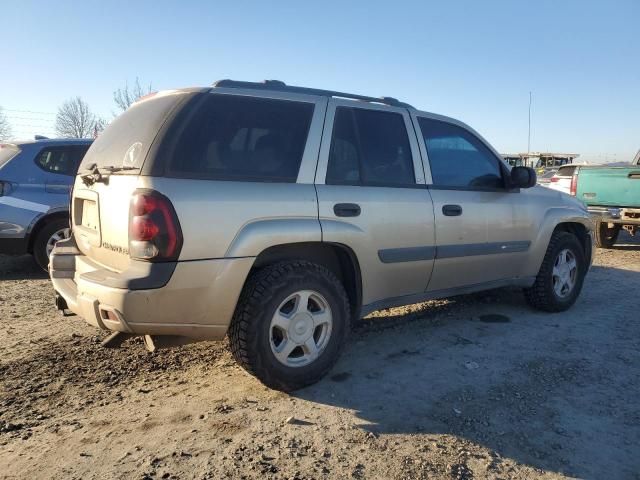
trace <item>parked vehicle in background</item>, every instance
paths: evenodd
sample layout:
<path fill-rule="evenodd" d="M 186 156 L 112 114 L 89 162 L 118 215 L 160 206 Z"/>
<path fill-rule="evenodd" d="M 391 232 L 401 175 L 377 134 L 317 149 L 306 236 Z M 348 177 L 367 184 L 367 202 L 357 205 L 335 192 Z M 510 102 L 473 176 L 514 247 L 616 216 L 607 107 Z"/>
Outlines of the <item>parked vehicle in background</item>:
<path fill-rule="evenodd" d="M 60 309 L 68 308 L 101 329 L 145 336 L 150 347 L 154 336 L 172 335 L 219 340 L 228 334 L 235 359 L 269 387 L 291 391 L 319 380 L 336 362 L 352 322 L 378 309 L 510 285 L 521 286 L 530 305 L 551 313 L 568 309 L 577 299 L 592 258 L 591 222 L 584 206 L 573 198 L 536 186 L 535 171 L 526 167 L 509 168 L 491 146 L 467 125 L 451 118 L 423 112 L 397 100 L 288 86 L 281 82 L 250 83 L 225 80 L 210 88 L 177 90 L 156 94 L 136 103 L 110 124 L 87 153 L 75 182 L 72 201 L 73 237 L 57 244 L 51 258 L 50 273 Z"/>
<path fill-rule="evenodd" d="M 571 194 L 571 185 L 572 179 L 574 174 L 577 174 L 581 166 L 573 164 L 560 167 L 552 176 L 547 186 L 554 190 L 560 191 L 567 194 Z"/>
<path fill-rule="evenodd" d="M 0 254 L 18 254 L 31 253 L 42 268 L 46 270 L 50 254 L 56 241 L 69 237 L 69 219 L 68 214 L 69 194 L 78 166 L 92 141 L 88 139 L 49 139 L 37 136 L 35 140 L 0 144 Z"/>
<path fill-rule="evenodd" d="M 551 180 L 556 173 L 556 170 L 550 170 L 537 175 L 537 183 L 542 186 L 549 187 L 550 185 Z"/>
<path fill-rule="evenodd" d="M 573 176 L 570 191 L 587 206 L 588 211 L 593 216 L 596 245 L 603 248 L 610 248 L 616 243 L 619 233 L 623 228 L 633 236 L 640 231 L 640 151 L 632 164 L 626 166 L 604 166 L 583 168 Z"/>

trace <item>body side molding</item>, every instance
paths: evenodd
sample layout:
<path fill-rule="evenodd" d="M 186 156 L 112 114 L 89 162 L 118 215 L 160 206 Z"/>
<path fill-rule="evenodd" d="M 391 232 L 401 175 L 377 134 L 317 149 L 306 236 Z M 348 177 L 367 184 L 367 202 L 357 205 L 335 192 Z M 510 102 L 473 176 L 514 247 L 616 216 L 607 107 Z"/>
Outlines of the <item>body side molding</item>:
<path fill-rule="evenodd" d="M 450 258 L 473 256 L 498 254 L 507 253 L 518 253 L 527 251 L 531 245 L 531 241 L 511 241 L 507 242 L 479 243 L 455 245 L 429 246 L 383 249 L 378 251 L 378 256 L 383 263 L 393 263 Z"/>

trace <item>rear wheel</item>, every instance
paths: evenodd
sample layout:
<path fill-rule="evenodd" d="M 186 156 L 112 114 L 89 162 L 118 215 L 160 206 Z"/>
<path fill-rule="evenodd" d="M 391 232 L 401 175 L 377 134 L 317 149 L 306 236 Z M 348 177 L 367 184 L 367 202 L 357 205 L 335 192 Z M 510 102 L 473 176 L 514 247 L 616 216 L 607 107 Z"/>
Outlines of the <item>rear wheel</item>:
<path fill-rule="evenodd" d="M 583 248 L 577 238 L 573 234 L 565 232 L 554 232 L 549 243 L 542 265 L 533 286 L 524 290 L 525 296 L 529 304 L 538 309 L 550 312 L 558 312 L 567 310 L 574 304 L 581 290 L 586 270 L 586 263 Z"/>
<path fill-rule="evenodd" d="M 49 258 L 54 247 L 57 242 L 64 239 L 69 238 L 70 233 L 69 224 L 67 219 L 55 219 L 50 221 L 38 232 L 33 245 L 33 254 L 39 266 L 45 270 L 48 269 Z"/>
<path fill-rule="evenodd" d="M 281 263 L 266 267 L 252 275 L 247 282 L 237 306 L 229 332 L 232 353 L 239 364 L 269 387 L 286 391 L 295 390 L 317 382 L 328 372 L 338 359 L 349 329 L 349 304 L 345 290 L 337 277 L 323 266 L 303 261 Z"/>
<path fill-rule="evenodd" d="M 621 229 L 621 225 L 614 224 L 610 224 L 606 222 L 599 222 L 596 229 L 595 234 L 595 242 L 597 247 L 602 248 L 611 248 L 616 242 Z"/>

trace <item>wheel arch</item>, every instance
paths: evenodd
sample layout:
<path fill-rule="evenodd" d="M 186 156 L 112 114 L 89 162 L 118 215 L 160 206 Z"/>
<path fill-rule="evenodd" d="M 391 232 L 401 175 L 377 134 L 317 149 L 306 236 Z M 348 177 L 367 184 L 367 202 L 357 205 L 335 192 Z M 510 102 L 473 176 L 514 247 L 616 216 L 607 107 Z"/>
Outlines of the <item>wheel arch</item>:
<path fill-rule="evenodd" d="M 40 217 L 36 219 L 29 231 L 28 235 L 29 235 L 27 247 L 27 251 L 32 254 L 35 241 L 40 231 L 49 223 L 54 220 L 63 220 L 69 218 L 69 214 L 68 210 L 64 209 L 65 210 L 56 210 L 48 212 Z"/>
<path fill-rule="evenodd" d="M 309 241 L 274 245 L 266 248 L 256 257 L 251 270 L 250 275 L 257 270 L 276 263 L 287 261 L 303 260 L 322 265 L 336 275 L 345 288 L 350 305 L 353 320 L 359 319 L 362 303 L 362 284 L 360 268 L 358 260 L 352 249 L 343 244 L 317 241 L 317 242 Z"/>
<path fill-rule="evenodd" d="M 527 263 L 522 275 L 531 276 L 535 276 L 540 269 L 550 241 L 552 236 L 555 231 L 565 231 L 576 235 L 583 247 L 585 255 L 590 266 L 593 251 L 591 234 L 592 224 L 589 214 L 576 211 L 576 209 L 568 208 L 551 208 L 546 213 L 541 223 L 537 235 L 531 245 L 529 261 Z"/>
<path fill-rule="evenodd" d="M 576 236 L 582 245 L 585 256 L 588 260 L 591 259 L 593 246 L 592 241 L 592 237 L 589 233 L 589 229 L 582 223 L 573 221 L 564 222 L 558 223 L 554 229 L 553 233 L 560 231 L 571 233 Z"/>

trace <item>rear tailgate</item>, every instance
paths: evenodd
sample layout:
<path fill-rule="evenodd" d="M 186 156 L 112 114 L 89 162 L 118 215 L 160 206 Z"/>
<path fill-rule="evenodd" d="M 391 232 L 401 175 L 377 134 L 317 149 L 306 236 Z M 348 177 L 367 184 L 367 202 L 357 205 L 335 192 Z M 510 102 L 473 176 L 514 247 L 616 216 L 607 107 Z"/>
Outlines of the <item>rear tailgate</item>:
<path fill-rule="evenodd" d="M 75 239 L 79 249 L 92 260 L 112 270 L 119 271 L 125 270 L 129 266 L 128 241 L 129 205 L 132 194 L 138 186 L 139 177 L 135 175 L 112 175 L 109 179 L 109 184 L 96 183 L 88 187 L 83 184 L 82 180 L 78 177 L 75 184 L 72 205 L 73 231 Z"/>
<path fill-rule="evenodd" d="M 94 142 L 82 161 L 75 181 L 72 203 L 72 216 L 74 237 L 79 249 L 91 260 L 111 270 L 124 271 L 130 264 L 128 247 L 129 208 L 132 195 L 137 188 L 142 188 L 144 181 L 140 174 L 147 155 L 153 143 L 159 140 L 158 135 L 170 114 L 182 105 L 186 92 L 176 91 L 159 94 L 134 105 L 114 120 Z M 95 164 L 103 177 L 100 181 L 86 182 L 83 176 L 90 174 Z M 130 169 L 109 174 L 109 167 Z"/>
<path fill-rule="evenodd" d="M 596 205 L 622 207 L 631 207 L 640 208 L 640 167 L 600 167 L 596 168 L 584 168 L 579 171 L 576 197 L 588 205 Z"/>

